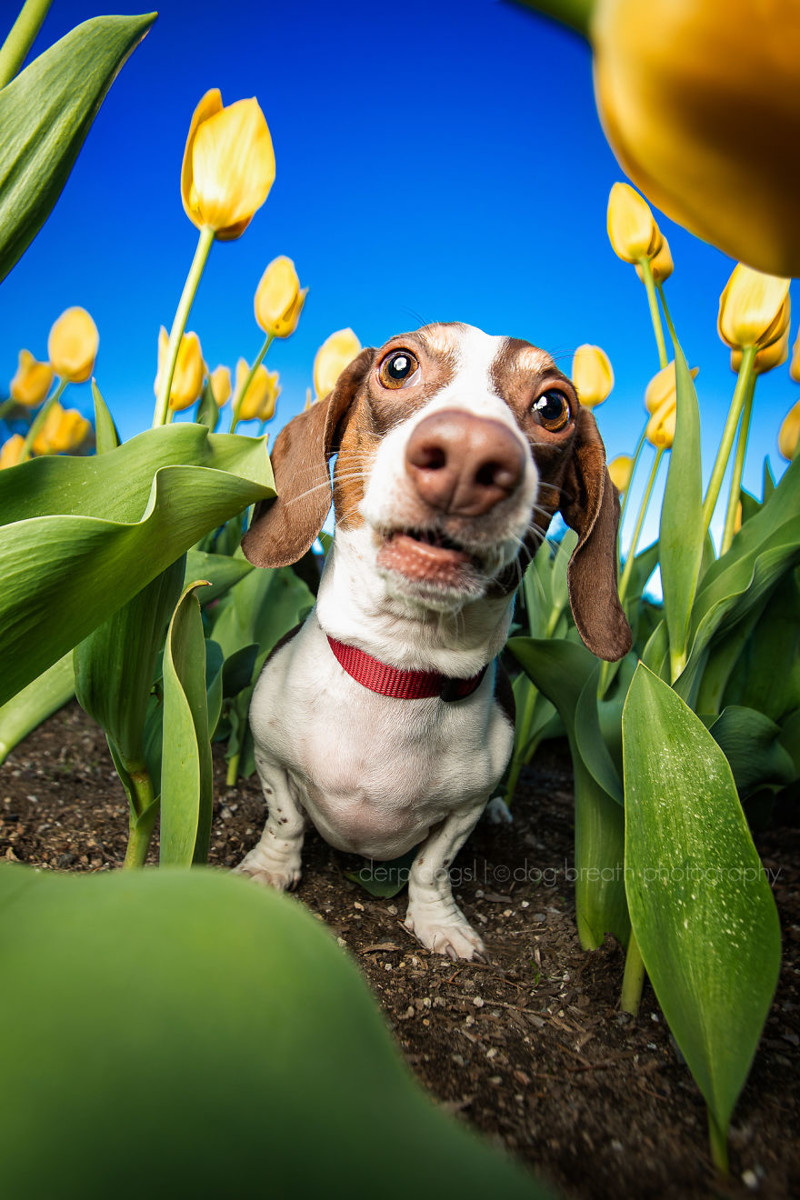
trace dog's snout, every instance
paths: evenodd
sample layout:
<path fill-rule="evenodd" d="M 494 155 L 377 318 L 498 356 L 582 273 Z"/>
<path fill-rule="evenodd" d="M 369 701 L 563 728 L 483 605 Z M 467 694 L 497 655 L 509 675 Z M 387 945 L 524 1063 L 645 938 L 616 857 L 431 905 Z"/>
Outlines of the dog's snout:
<path fill-rule="evenodd" d="M 441 410 L 423 419 L 415 428 L 406 447 L 406 469 L 420 498 L 433 508 L 449 515 L 470 517 L 482 515 L 513 494 L 522 482 L 525 466 L 525 449 L 513 431 L 499 421 L 455 410 Z"/>

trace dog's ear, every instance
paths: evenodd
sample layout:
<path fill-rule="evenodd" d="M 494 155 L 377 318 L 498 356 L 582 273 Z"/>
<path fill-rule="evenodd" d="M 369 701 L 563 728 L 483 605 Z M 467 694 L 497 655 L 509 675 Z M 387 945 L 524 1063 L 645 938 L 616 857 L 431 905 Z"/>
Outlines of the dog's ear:
<path fill-rule="evenodd" d="M 607 472 L 604 446 L 592 413 L 582 406 L 578 413 L 576 439 L 563 483 L 560 510 L 567 524 L 578 533 L 579 539 L 568 566 L 568 582 L 570 601 L 575 623 L 583 641 L 594 654 L 609 661 L 616 661 L 627 653 L 632 643 L 631 631 L 619 601 L 616 576 L 616 541 L 619 518 L 619 498 Z"/>
<path fill-rule="evenodd" d="M 332 392 L 290 421 L 277 436 L 271 456 L 277 497 L 257 503 L 250 526 L 242 541 L 243 552 L 250 562 L 259 567 L 279 567 L 293 564 L 308 551 L 319 534 L 332 503 L 332 491 L 329 469 L 330 458 L 338 450 L 341 436 L 356 394 L 374 359 L 374 350 L 366 348 L 343 370 Z"/>

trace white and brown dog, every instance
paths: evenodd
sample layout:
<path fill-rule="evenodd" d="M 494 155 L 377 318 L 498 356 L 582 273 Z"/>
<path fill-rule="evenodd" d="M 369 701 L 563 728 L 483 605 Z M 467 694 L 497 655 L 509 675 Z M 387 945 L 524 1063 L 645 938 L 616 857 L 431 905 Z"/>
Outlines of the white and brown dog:
<path fill-rule="evenodd" d="M 574 388 L 545 352 L 521 340 L 492 336 L 462 324 L 436 324 L 393 338 L 380 349 L 364 349 L 345 370 L 330 395 L 291 421 L 277 437 L 272 457 L 278 497 L 259 505 L 242 547 L 250 561 L 265 568 L 291 564 L 307 552 L 318 535 L 334 498 L 337 525 L 313 612 L 272 654 L 257 683 L 250 712 L 256 762 L 269 809 L 264 834 L 237 869 L 280 890 L 298 883 L 306 818 L 334 848 L 388 861 L 418 847 L 410 872 L 406 925 L 427 948 L 459 959 L 483 953 L 483 944 L 453 900 L 448 868 L 480 816 L 505 768 L 513 745 L 513 712 L 509 710 L 507 682 L 494 665 L 509 633 L 515 589 L 527 558 L 557 508 L 580 536 L 569 566 L 570 599 L 577 628 L 586 644 L 602 658 L 618 659 L 630 648 L 630 632 L 618 601 L 615 574 L 618 500 L 606 470 L 604 449 L 591 412 L 579 406 Z M 328 461 L 338 451 L 332 490 Z"/>

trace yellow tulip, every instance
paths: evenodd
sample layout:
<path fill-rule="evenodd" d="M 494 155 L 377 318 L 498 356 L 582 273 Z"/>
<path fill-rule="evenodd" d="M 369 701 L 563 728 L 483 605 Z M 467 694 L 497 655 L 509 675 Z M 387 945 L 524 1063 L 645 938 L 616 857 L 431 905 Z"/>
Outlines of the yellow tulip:
<path fill-rule="evenodd" d="M 25 438 L 18 434 L 13 434 L 0 448 L 0 470 L 8 468 L 17 465 L 20 461 Z"/>
<path fill-rule="evenodd" d="M 244 421 L 254 419 L 266 422 L 273 417 L 277 399 L 281 391 L 278 372 L 269 373 L 262 363 L 257 368 L 244 396 L 240 396 L 250 369 L 245 360 L 240 358 L 237 363 L 236 372 L 236 403 L 238 419 Z"/>
<path fill-rule="evenodd" d="M 624 493 L 627 489 L 630 482 L 633 466 L 633 458 L 628 455 L 619 455 L 608 463 L 607 468 L 611 479 L 620 494 Z"/>
<path fill-rule="evenodd" d="M 755 346 L 761 348 L 770 345 L 781 337 L 789 322 L 789 280 L 756 271 L 740 263 L 734 269 L 720 298 L 718 325 L 719 336 L 732 350 Z"/>
<path fill-rule="evenodd" d="M 87 381 L 93 372 L 99 344 L 99 336 L 97 328 L 89 313 L 81 307 L 73 307 L 68 309 L 56 320 L 51 329 L 48 341 L 48 352 L 51 365 L 56 375 L 66 381 L 75 383 Z"/>
<path fill-rule="evenodd" d="M 794 149 L 800 142 L 800 64 L 797 0 L 617 0 L 597 0 L 588 21 L 588 35 L 594 47 L 594 76 L 597 107 L 608 141 L 626 173 L 651 201 L 675 221 L 731 256 L 765 272 L 794 277 L 800 275 L 800 223 L 797 216 L 798 179 L 793 160 Z M 552 1 L 541 6 L 553 13 Z"/>
<path fill-rule="evenodd" d="M 220 365 L 211 373 L 209 378 L 211 390 L 216 404 L 218 408 L 222 408 L 227 402 L 231 394 L 231 374 L 230 369 L 226 366 Z"/>
<path fill-rule="evenodd" d="M 660 247 L 650 262 L 651 269 L 655 282 L 662 283 L 673 274 L 674 265 L 669 245 L 666 238 L 662 234 Z M 635 269 L 642 282 L 644 277 L 641 266 L 637 264 Z"/>
<path fill-rule="evenodd" d="M 753 369 L 756 374 L 761 374 L 775 367 L 783 364 L 788 359 L 789 337 L 789 328 L 788 323 L 779 338 L 757 351 L 753 365 Z M 738 374 L 741 365 L 742 351 L 734 348 L 731 352 L 731 369 Z"/>
<path fill-rule="evenodd" d="M 779 451 L 784 458 L 791 461 L 796 453 L 800 431 L 800 401 L 798 401 L 789 412 L 783 422 L 779 433 L 778 440 Z"/>
<path fill-rule="evenodd" d="M 655 375 L 648 384 L 645 393 L 644 401 L 647 411 L 652 414 L 656 412 L 667 399 L 674 405 L 676 404 L 676 372 L 674 360 Z M 692 379 L 697 376 L 699 368 L 691 368 Z"/>
<path fill-rule="evenodd" d="M 270 134 L 264 115 L 255 99 L 240 100 L 224 108 L 219 90 L 211 89 L 203 96 L 192 117 L 182 165 L 181 189 L 184 208 L 191 221 L 199 228 L 211 228 L 218 240 L 232 240 L 241 236 L 255 213 L 265 201 L 275 178 L 275 158 Z"/>
<path fill-rule="evenodd" d="M 28 350 L 24 349 L 19 352 L 18 370 L 11 382 L 9 390 L 10 396 L 15 402 L 31 408 L 38 406 L 45 398 L 53 381 L 54 373 L 50 364 L 46 362 L 38 362 Z"/>
<path fill-rule="evenodd" d="M 195 333 L 190 332 L 183 335 L 179 348 L 169 398 L 169 407 L 175 411 L 185 410 L 196 402 L 202 392 L 205 373 L 205 366 L 199 340 Z M 158 344 L 158 370 L 154 386 L 155 394 L 159 394 L 161 375 L 164 368 L 168 343 L 168 336 L 165 328 L 161 326 Z"/>
<path fill-rule="evenodd" d="M 648 422 L 646 430 L 646 438 L 656 449 L 669 449 L 673 443 L 676 425 L 676 404 L 674 396 L 665 400 L 655 411 Z"/>
<path fill-rule="evenodd" d="M 257 323 L 265 332 L 277 338 L 288 338 L 296 329 L 308 289 L 301 289 L 293 260 L 285 256 L 279 256 L 268 265 L 259 283 L 255 296 L 255 314 Z"/>
<path fill-rule="evenodd" d="M 599 346 L 585 344 L 578 347 L 574 354 L 572 366 L 572 379 L 578 394 L 578 398 L 583 407 L 592 408 L 604 402 L 613 388 L 614 378 L 612 367 L 607 355 Z"/>
<path fill-rule="evenodd" d="M 623 261 L 637 263 L 644 259 L 653 259 L 661 248 L 663 240 L 648 203 L 631 187 L 624 183 L 614 183 L 610 192 L 607 213 L 607 229 L 612 248 Z"/>
<path fill-rule="evenodd" d="M 800 331 L 794 344 L 792 356 L 789 371 L 791 378 L 800 383 Z"/>
<path fill-rule="evenodd" d="M 91 433 L 92 425 L 75 409 L 64 410 L 57 401 L 48 411 L 43 425 L 34 440 L 32 448 L 35 454 L 39 455 L 69 452 L 80 447 Z"/>
<path fill-rule="evenodd" d="M 316 399 L 323 399 L 332 391 L 341 372 L 356 356 L 362 348 L 358 339 L 352 329 L 347 328 L 331 334 L 318 350 L 314 362 L 313 375 Z"/>

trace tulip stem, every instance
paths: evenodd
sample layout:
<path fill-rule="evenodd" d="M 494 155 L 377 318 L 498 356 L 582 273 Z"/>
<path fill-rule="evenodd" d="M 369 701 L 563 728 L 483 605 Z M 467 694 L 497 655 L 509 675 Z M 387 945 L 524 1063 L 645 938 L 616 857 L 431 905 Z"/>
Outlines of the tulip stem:
<path fill-rule="evenodd" d="M 239 415 L 244 398 L 254 378 L 259 366 L 261 365 L 274 338 L 274 334 L 270 333 L 266 338 L 258 355 L 254 361 L 245 380 L 244 384 L 235 399 L 229 432 L 233 433 L 239 421 Z"/>
<path fill-rule="evenodd" d="M 620 1002 L 621 1010 L 634 1016 L 638 1015 L 645 976 L 645 969 L 638 943 L 633 930 L 631 930 L 627 949 Z"/>
<path fill-rule="evenodd" d="M 756 377 L 753 373 L 749 380 L 738 436 L 725 523 L 720 553 L 724 554 L 729 549 L 734 537 L 736 520 L 740 499 L 741 485 L 750 427 Z"/>
<path fill-rule="evenodd" d="M 704 535 L 708 532 L 718 499 L 731 451 L 750 387 L 757 350 L 757 346 L 748 346 L 743 349 L 737 381 L 722 438 L 703 505 L 703 519 Z"/>
<path fill-rule="evenodd" d="M 196 250 L 175 315 L 165 357 L 164 368 L 160 381 L 153 421 L 153 427 L 165 425 L 170 421 L 169 398 L 180 345 L 194 298 L 215 236 L 214 230 L 206 226 L 201 229 Z"/>
<path fill-rule="evenodd" d="M 26 0 L 12 28 L 0 49 L 0 88 L 5 87 L 18 73 L 48 13 L 53 0 Z"/>
<path fill-rule="evenodd" d="M 631 486 L 636 469 L 643 449 L 646 441 L 646 433 L 649 421 L 645 420 L 639 439 L 634 452 L 629 480 L 623 496 L 619 521 L 619 542 L 621 550 L 622 533 L 631 491 Z"/>
<path fill-rule="evenodd" d="M 659 307 L 657 290 L 650 260 L 644 257 L 639 263 L 647 296 L 651 319 L 658 351 L 660 366 L 663 370 L 668 364 L 668 356 Z"/>
<path fill-rule="evenodd" d="M 55 391 L 45 402 L 32 422 L 26 435 L 19 459 L 19 463 L 25 462 L 30 458 L 34 442 L 45 422 L 49 412 L 60 398 L 67 385 L 67 380 L 61 378 Z"/>
<path fill-rule="evenodd" d="M 620 603 L 624 601 L 634 562 L 636 551 L 658 471 L 664 452 L 664 447 L 660 447 L 657 451 L 653 462 L 631 541 L 622 576 L 619 585 L 619 593 Z"/>

